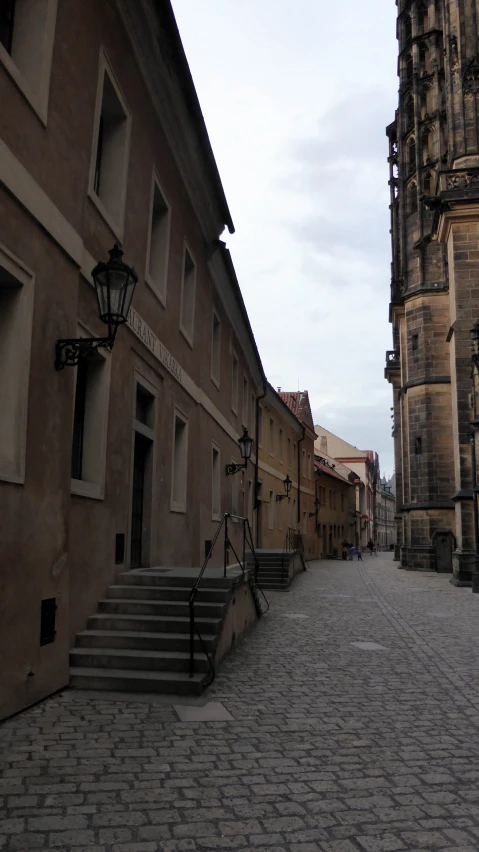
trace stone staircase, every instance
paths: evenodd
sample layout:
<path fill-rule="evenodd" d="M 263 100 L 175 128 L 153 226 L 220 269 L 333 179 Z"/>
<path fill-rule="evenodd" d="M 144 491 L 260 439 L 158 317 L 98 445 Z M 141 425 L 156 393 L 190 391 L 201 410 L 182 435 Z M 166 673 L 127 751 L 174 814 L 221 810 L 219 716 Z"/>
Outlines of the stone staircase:
<path fill-rule="evenodd" d="M 198 573 L 188 569 L 147 569 L 117 574 L 115 584 L 110 586 L 104 599 L 99 602 L 97 613 L 88 619 L 87 629 L 77 635 L 75 647 L 70 652 L 70 686 L 83 689 L 180 694 L 200 694 L 209 681 L 209 665 L 199 639 L 195 635 L 195 675 L 189 678 L 189 595 Z M 196 624 L 208 653 L 214 657 L 227 607 L 232 596 L 233 578 L 220 576 L 204 576 L 195 603 Z"/>
<path fill-rule="evenodd" d="M 266 550 L 258 549 L 256 552 L 256 557 L 259 564 L 258 578 L 258 582 L 261 588 L 265 590 L 287 590 L 291 583 L 289 572 L 290 554 L 284 552 L 280 550 Z M 249 566 L 253 567 L 252 559 Z"/>

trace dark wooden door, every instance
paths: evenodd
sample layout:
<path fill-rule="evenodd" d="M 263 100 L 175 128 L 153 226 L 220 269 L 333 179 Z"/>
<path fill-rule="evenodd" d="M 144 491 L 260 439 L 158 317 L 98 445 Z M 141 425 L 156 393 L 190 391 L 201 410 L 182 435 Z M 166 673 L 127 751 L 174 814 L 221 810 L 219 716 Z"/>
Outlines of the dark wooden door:
<path fill-rule="evenodd" d="M 142 563 L 143 519 L 146 459 L 150 442 L 141 435 L 136 432 L 135 437 L 133 474 L 132 501 L 131 530 L 131 556 L 130 563 L 131 567 L 141 567 Z"/>

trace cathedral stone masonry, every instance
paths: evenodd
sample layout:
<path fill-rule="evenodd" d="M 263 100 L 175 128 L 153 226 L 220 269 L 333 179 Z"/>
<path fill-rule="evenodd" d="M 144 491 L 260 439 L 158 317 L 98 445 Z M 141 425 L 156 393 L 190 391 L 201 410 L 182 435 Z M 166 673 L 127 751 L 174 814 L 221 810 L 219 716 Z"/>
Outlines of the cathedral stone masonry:
<path fill-rule="evenodd" d="M 471 585 L 478 545 L 474 533 L 474 502 L 471 437 L 477 404 L 471 377 L 471 330 L 479 318 L 479 0 L 398 0 L 399 80 L 399 103 L 393 123 L 388 127 L 390 176 L 392 253 L 390 318 L 393 328 L 393 350 L 387 353 L 385 374 L 393 389 L 393 430 L 397 476 L 396 509 L 397 531 L 396 558 L 405 569 L 452 571 L 454 585 Z"/>

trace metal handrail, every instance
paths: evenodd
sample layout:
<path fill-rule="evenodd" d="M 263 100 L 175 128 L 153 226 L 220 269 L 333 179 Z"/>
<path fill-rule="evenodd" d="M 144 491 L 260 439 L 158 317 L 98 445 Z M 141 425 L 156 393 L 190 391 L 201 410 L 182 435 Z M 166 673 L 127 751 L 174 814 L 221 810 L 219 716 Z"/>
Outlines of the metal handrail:
<path fill-rule="evenodd" d="M 258 575 L 259 565 L 254 548 L 252 532 L 248 518 L 229 513 L 225 513 L 222 517 L 210 546 L 208 553 L 201 568 L 197 579 L 191 591 L 189 600 L 190 622 L 190 653 L 189 676 L 193 677 L 195 672 L 194 659 L 194 647 L 195 633 L 197 634 L 208 661 L 212 677 L 207 685 L 211 685 L 215 676 L 215 669 L 195 622 L 195 600 L 204 574 L 223 527 L 225 531 L 224 544 L 224 577 L 226 578 L 229 559 L 229 550 L 232 549 L 244 576 L 246 569 L 246 549 L 248 545 L 254 559 L 254 582 L 260 589 L 266 602 L 269 606 L 263 591 L 258 584 Z M 228 519 L 243 522 L 243 561 L 241 561 L 228 535 Z"/>

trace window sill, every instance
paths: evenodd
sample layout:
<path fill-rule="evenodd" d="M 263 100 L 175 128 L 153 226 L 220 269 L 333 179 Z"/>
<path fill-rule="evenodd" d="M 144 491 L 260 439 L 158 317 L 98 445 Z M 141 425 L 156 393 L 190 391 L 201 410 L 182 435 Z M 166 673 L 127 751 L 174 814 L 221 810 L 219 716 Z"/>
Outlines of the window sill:
<path fill-rule="evenodd" d="M 72 479 L 71 480 L 71 494 L 75 496 L 85 497 L 90 499 L 103 500 L 104 496 L 103 488 L 100 484 L 84 480 Z"/>
<path fill-rule="evenodd" d="M 186 514 L 186 504 L 179 504 L 171 502 L 170 505 L 170 511 L 175 513 Z"/>
<path fill-rule="evenodd" d="M 221 521 L 221 513 L 212 513 L 212 521 L 218 522 Z"/>
<path fill-rule="evenodd" d="M 0 62 L 29 105 L 46 128 L 47 124 L 47 103 L 43 97 L 34 94 L 27 81 L 18 68 L 5 48 L 0 43 Z"/>
<path fill-rule="evenodd" d="M 115 237 L 122 243 L 123 241 L 124 229 L 123 216 L 121 222 L 115 221 L 91 185 L 88 190 L 88 197 L 99 213 Z"/>
<path fill-rule="evenodd" d="M 166 287 L 163 292 L 148 274 L 145 277 L 145 283 L 164 308 L 166 308 Z"/>
<path fill-rule="evenodd" d="M 219 391 L 220 389 L 220 382 L 212 373 L 210 376 L 212 382 Z"/>
<path fill-rule="evenodd" d="M 20 474 L 4 472 L 0 471 L 0 481 L 13 484 L 20 485 L 25 485 L 25 477 L 24 473 Z"/>

